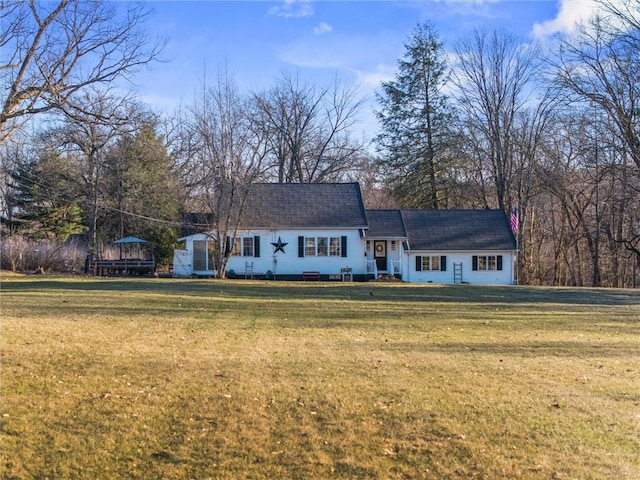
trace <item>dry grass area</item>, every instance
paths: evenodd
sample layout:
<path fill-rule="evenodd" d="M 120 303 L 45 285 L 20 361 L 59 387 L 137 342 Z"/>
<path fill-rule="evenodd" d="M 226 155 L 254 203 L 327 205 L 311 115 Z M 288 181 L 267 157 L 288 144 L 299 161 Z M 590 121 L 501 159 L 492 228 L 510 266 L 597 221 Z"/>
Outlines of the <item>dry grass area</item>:
<path fill-rule="evenodd" d="M 140 279 L 120 280 L 2 276 L 0 477 L 6 479 L 62 478 L 139 479 L 276 479 L 340 478 L 345 479 L 640 479 L 640 291 L 503 287 Z"/>

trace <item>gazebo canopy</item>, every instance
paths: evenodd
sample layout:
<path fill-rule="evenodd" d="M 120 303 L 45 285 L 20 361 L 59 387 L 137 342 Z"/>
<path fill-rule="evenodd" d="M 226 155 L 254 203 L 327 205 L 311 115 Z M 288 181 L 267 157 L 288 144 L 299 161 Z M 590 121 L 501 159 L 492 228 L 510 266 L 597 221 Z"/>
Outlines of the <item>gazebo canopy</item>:
<path fill-rule="evenodd" d="M 148 243 L 148 241 L 136 237 L 130 236 L 128 236 L 121 239 L 117 240 L 112 243 L 117 244 L 137 244 Z"/>

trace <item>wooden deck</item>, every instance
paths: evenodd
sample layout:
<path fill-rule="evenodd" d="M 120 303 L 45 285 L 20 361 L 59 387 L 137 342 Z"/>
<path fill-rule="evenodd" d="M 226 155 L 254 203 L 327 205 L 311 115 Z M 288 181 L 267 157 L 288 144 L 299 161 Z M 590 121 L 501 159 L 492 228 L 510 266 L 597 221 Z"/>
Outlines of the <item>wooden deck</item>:
<path fill-rule="evenodd" d="M 136 275 L 141 275 L 154 276 L 156 267 L 155 260 L 128 259 L 120 259 L 118 260 L 96 260 L 93 264 L 93 271 L 99 276 L 113 276 Z"/>

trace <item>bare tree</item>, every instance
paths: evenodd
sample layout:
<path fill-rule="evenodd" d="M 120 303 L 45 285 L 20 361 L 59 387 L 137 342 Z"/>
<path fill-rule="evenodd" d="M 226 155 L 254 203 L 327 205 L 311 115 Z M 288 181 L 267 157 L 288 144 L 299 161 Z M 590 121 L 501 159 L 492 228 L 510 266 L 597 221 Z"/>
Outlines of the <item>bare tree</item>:
<path fill-rule="evenodd" d="M 102 85 L 127 76 L 157 58 L 163 46 L 162 42 L 150 40 L 142 28 L 150 12 L 143 4 L 111 2 L 106 0 L 60 0 L 54 3 L 34 0 L 0 0 L 0 18 L 2 25 L 0 36 L 0 65 L 2 80 L 0 98 L 0 142 L 9 138 L 21 122 L 35 114 L 57 110 L 82 110 L 82 105 L 73 103 L 79 92 L 93 85 Z M 87 114 L 97 114 L 88 110 Z"/>
<path fill-rule="evenodd" d="M 191 196 L 200 198 L 213 221 L 211 230 L 215 230 L 215 237 L 210 240 L 217 243 L 213 253 L 213 266 L 220 278 L 225 275 L 228 258 L 231 253 L 227 247 L 226 239 L 235 240 L 240 224 L 246 199 L 250 192 L 251 184 L 261 177 L 266 151 L 265 129 L 248 114 L 247 100 L 241 96 L 233 80 L 227 71 L 220 71 L 214 84 L 210 86 L 204 82 L 201 98 L 196 100 L 187 117 L 187 122 L 181 136 L 183 152 L 186 156 L 184 163 L 191 179 L 190 184 L 194 192 Z"/>
<path fill-rule="evenodd" d="M 515 119 L 513 137 L 513 155 L 514 167 L 512 185 L 513 200 L 518 210 L 516 229 L 514 231 L 519 249 L 517 261 L 517 267 L 518 281 L 526 280 L 522 274 L 529 266 L 524 264 L 527 258 L 531 259 L 527 251 L 531 244 L 530 239 L 526 235 L 530 201 L 538 192 L 540 187 L 536 177 L 536 170 L 551 128 L 554 110 L 557 106 L 557 99 L 549 88 L 543 96 L 532 105 L 520 110 Z"/>
<path fill-rule="evenodd" d="M 619 35 L 626 36 L 631 43 L 636 43 L 636 49 L 640 40 L 640 3 L 635 0 L 596 0 L 611 21 L 609 23 L 614 30 Z"/>
<path fill-rule="evenodd" d="M 640 53 L 640 31 L 637 25 L 630 24 L 631 31 L 615 27 L 620 18 L 616 15 L 611 14 L 607 16 L 595 16 L 579 29 L 579 37 L 564 40 L 555 62 L 556 72 L 555 83 L 573 96 L 573 100 L 597 106 L 608 116 L 616 127 L 616 133 L 638 169 L 640 170 L 640 64 L 638 60 Z"/>
<path fill-rule="evenodd" d="M 491 175 L 498 207 L 506 211 L 510 210 L 513 203 L 511 189 L 515 172 L 514 153 L 518 114 L 530 103 L 533 84 L 539 65 L 537 49 L 521 45 L 515 36 L 503 32 L 495 31 L 477 30 L 471 38 L 460 41 L 456 46 L 457 62 L 453 77 L 458 88 L 457 99 L 467 116 L 466 124 L 473 129 L 477 148 L 482 149 L 482 155 L 488 163 L 485 167 Z"/>
<path fill-rule="evenodd" d="M 306 83 L 302 83 L 298 77 L 285 72 L 276 87 L 268 91 L 254 95 L 254 117 L 262 123 L 268 138 L 270 147 L 270 164 L 279 183 L 315 183 L 336 181 L 355 167 L 354 162 L 360 155 L 364 146 L 364 142 L 354 140 L 351 131 L 357 120 L 357 115 L 363 100 L 357 99 L 355 90 L 346 88 L 336 81 L 331 87 L 319 89 Z"/>
<path fill-rule="evenodd" d="M 554 63 L 556 70 L 555 83 L 568 94 L 570 100 L 576 105 L 582 104 L 584 108 L 592 109 L 609 128 L 606 138 L 615 144 L 617 152 L 614 171 L 621 175 L 616 180 L 619 189 L 630 192 L 634 190 L 640 175 L 640 64 L 638 60 L 640 53 L 640 3 L 632 0 L 617 2 L 602 0 L 603 13 L 592 18 L 579 28 L 578 37 L 564 39 Z M 640 260 L 639 218 L 630 219 L 631 228 L 606 229 L 607 238 L 615 238 Z M 628 175 L 627 158 L 635 168 L 635 173 Z"/>
<path fill-rule="evenodd" d="M 139 110 L 136 103 L 129 98 L 114 95 L 108 90 L 96 90 L 90 87 L 74 97 L 65 108 L 65 112 L 59 124 L 46 132 L 46 140 L 63 154 L 71 157 L 77 162 L 81 180 L 85 188 L 89 223 L 90 253 L 92 257 L 96 256 L 98 243 L 98 221 L 101 204 L 101 195 L 102 177 L 107 149 L 117 138 L 131 127 Z"/>

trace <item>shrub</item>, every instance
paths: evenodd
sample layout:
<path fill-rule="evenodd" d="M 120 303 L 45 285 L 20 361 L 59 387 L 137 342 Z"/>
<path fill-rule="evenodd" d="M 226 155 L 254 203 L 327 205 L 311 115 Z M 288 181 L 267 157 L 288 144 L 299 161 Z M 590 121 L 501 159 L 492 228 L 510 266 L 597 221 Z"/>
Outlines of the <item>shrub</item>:
<path fill-rule="evenodd" d="M 48 272 L 62 272 L 83 271 L 86 254 L 86 247 L 79 241 L 70 241 L 62 243 L 52 240 L 32 240 L 19 236 L 10 236 L 4 238 L 0 247 L 0 268 L 15 271 L 35 271 L 41 268 Z"/>

